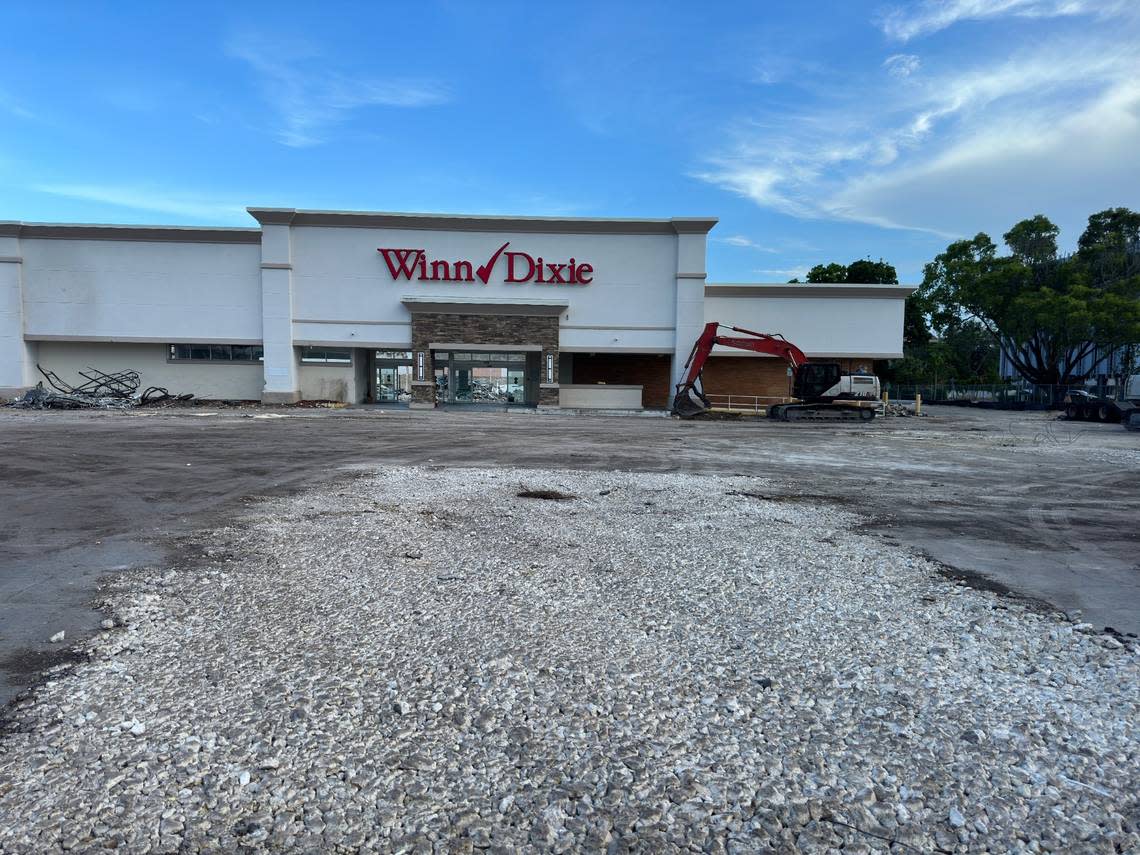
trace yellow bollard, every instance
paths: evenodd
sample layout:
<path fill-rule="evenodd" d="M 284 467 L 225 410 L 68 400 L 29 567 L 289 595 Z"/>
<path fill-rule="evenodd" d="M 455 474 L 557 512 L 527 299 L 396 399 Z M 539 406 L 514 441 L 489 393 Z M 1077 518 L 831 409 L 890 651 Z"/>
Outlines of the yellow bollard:
<path fill-rule="evenodd" d="M 915 416 L 921 416 L 922 401 L 921 394 L 916 392 Z"/>

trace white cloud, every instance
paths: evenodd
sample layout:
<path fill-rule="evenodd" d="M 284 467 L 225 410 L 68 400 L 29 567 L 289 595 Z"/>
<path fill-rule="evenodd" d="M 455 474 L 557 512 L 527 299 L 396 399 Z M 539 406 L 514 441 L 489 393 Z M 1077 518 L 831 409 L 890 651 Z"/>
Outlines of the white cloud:
<path fill-rule="evenodd" d="M 880 17 L 879 24 L 884 33 L 892 39 L 903 41 L 942 30 L 962 21 L 972 20 L 977 21 L 1004 17 L 1049 18 L 1093 15 L 1103 17 L 1127 13 L 1131 4 L 1120 0 L 925 0 L 910 7 L 893 7 Z"/>
<path fill-rule="evenodd" d="M 31 187 L 34 191 L 68 198 L 95 202 L 142 211 L 154 212 L 213 223 L 252 225 L 244 204 L 214 199 L 197 195 L 159 190 L 154 188 L 102 185 L 72 184 L 46 184 Z"/>
<path fill-rule="evenodd" d="M 800 218 L 844 220 L 951 236 L 977 231 L 979 216 L 1002 211 L 1001 229 L 1040 210 L 1064 219 L 1064 211 L 1081 208 L 1083 216 L 1109 204 L 1131 204 L 1140 194 L 1140 171 L 1135 166 L 1135 151 L 1140 150 L 1135 70 L 1140 67 L 1140 41 L 1131 22 L 1030 44 L 1015 56 L 965 69 L 929 70 L 901 81 L 888 76 L 868 78 L 849 88 L 836 86 L 825 107 L 738 124 L 729 135 L 730 143 L 712 152 L 696 176 L 769 209 Z"/>
<path fill-rule="evenodd" d="M 883 66 L 887 71 L 891 75 L 898 78 L 906 78 L 918 71 L 921 66 L 921 60 L 918 56 L 907 54 L 895 54 L 890 56 L 883 62 Z"/>
<path fill-rule="evenodd" d="M 329 127 L 347 119 L 352 110 L 369 107 L 414 108 L 443 104 L 449 97 L 447 90 L 436 81 L 410 77 L 381 78 L 366 76 L 354 77 L 332 69 L 330 59 L 308 44 L 296 43 L 274 43 L 255 38 L 231 40 L 226 47 L 228 54 L 244 61 L 256 72 L 266 98 L 280 116 L 284 126 L 276 133 L 280 142 L 291 147 L 305 147 L 319 144 L 325 141 Z"/>
<path fill-rule="evenodd" d="M 1070 242 L 1080 233 L 1088 213 L 1123 204 L 1134 208 L 1140 195 L 1140 171 L 1132 166 L 1140 149 L 1140 82 L 1127 81 L 1113 87 L 1094 102 L 1064 118 L 1017 118 L 1014 124 L 997 124 L 955 141 L 931 159 L 894 172 L 866 174 L 842 187 L 827 202 L 833 215 L 881 225 L 923 222 L 951 235 L 967 235 L 984 228 L 993 237 L 1025 217 L 1042 211 L 1058 224 Z"/>
<path fill-rule="evenodd" d="M 752 239 L 742 235 L 733 235 L 724 237 L 712 237 L 713 241 L 737 247 L 748 248 L 767 253 L 777 253 L 781 250 L 758 244 Z"/>

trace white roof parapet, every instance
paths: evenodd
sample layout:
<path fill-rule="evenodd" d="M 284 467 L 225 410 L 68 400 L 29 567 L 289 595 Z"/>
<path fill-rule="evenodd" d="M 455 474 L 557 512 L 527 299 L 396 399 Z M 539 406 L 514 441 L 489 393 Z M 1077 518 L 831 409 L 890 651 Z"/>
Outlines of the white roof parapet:
<path fill-rule="evenodd" d="M 0 236 L 47 239 L 145 241 L 207 243 L 259 243 L 261 239 L 260 228 L 237 227 L 183 226 L 111 224 L 55 223 L 4 221 L 0 223 Z"/>
<path fill-rule="evenodd" d="M 843 297 L 904 298 L 917 290 L 919 286 L 902 284 L 813 283 L 708 283 L 705 289 L 705 298 L 728 297 L 785 297 L 826 298 Z"/>
<path fill-rule="evenodd" d="M 250 207 L 246 210 L 263 225 L 319 226 L 499 232 L 598 234 L 703 234 L 711 230 L 718 222 L 717 218 L 679 217 L 665 219 L 538 217 L 418 213 L 312 210 Z"/>

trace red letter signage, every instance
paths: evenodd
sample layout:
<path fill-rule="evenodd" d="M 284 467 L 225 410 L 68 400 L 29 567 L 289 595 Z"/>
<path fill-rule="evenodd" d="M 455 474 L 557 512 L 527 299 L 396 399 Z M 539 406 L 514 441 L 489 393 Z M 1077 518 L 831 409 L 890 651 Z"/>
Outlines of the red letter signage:
<path fill-rule="evenodd" d="M 509 284 L 572 285 L 587 285 L 592 282 L 594 269 L 590 263 L 579 263 L 572 257 L 566 262 L 552 262 L 522 251 L 506 251 L 510 243 L 506 242 L 492 253 L 486 261 L 476 267 L 470 259 L 459 259 L 452 261 L 437 259 L 429 260 L 426 250 L 421 248 L 377 248 L 394 282 L 403 279 L 410 281 L 472 283 L 476 278 L 485 285 L 489 283 L 493 272 L 501 256 L 505 254 L 506 260 L 503 282 Z"/>

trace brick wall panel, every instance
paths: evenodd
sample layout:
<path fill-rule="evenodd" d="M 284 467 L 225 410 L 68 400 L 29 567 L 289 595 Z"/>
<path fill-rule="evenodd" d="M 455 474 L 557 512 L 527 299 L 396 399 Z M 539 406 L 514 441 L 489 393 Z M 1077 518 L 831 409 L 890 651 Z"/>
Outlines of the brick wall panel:
<path fill-rule="evenodd" d="M 643 385 L 643 406 L 647 408 L 669 408 L 672 399 L 670 376 L 671 357 L 667 355 L 647 354 L 574 354 L 573 365 L 573 384 L 591 384 L 603 381 L 615 385 Z"/>
<path fill-rule="evenodd" d="M 762 357 L 711 356 L 706 364 L 702 377 L 705 394 L 769 397 L 783 398 L 791 396 L 791 379 L 787 375 L 787 365 L 782 359 Z"/>

